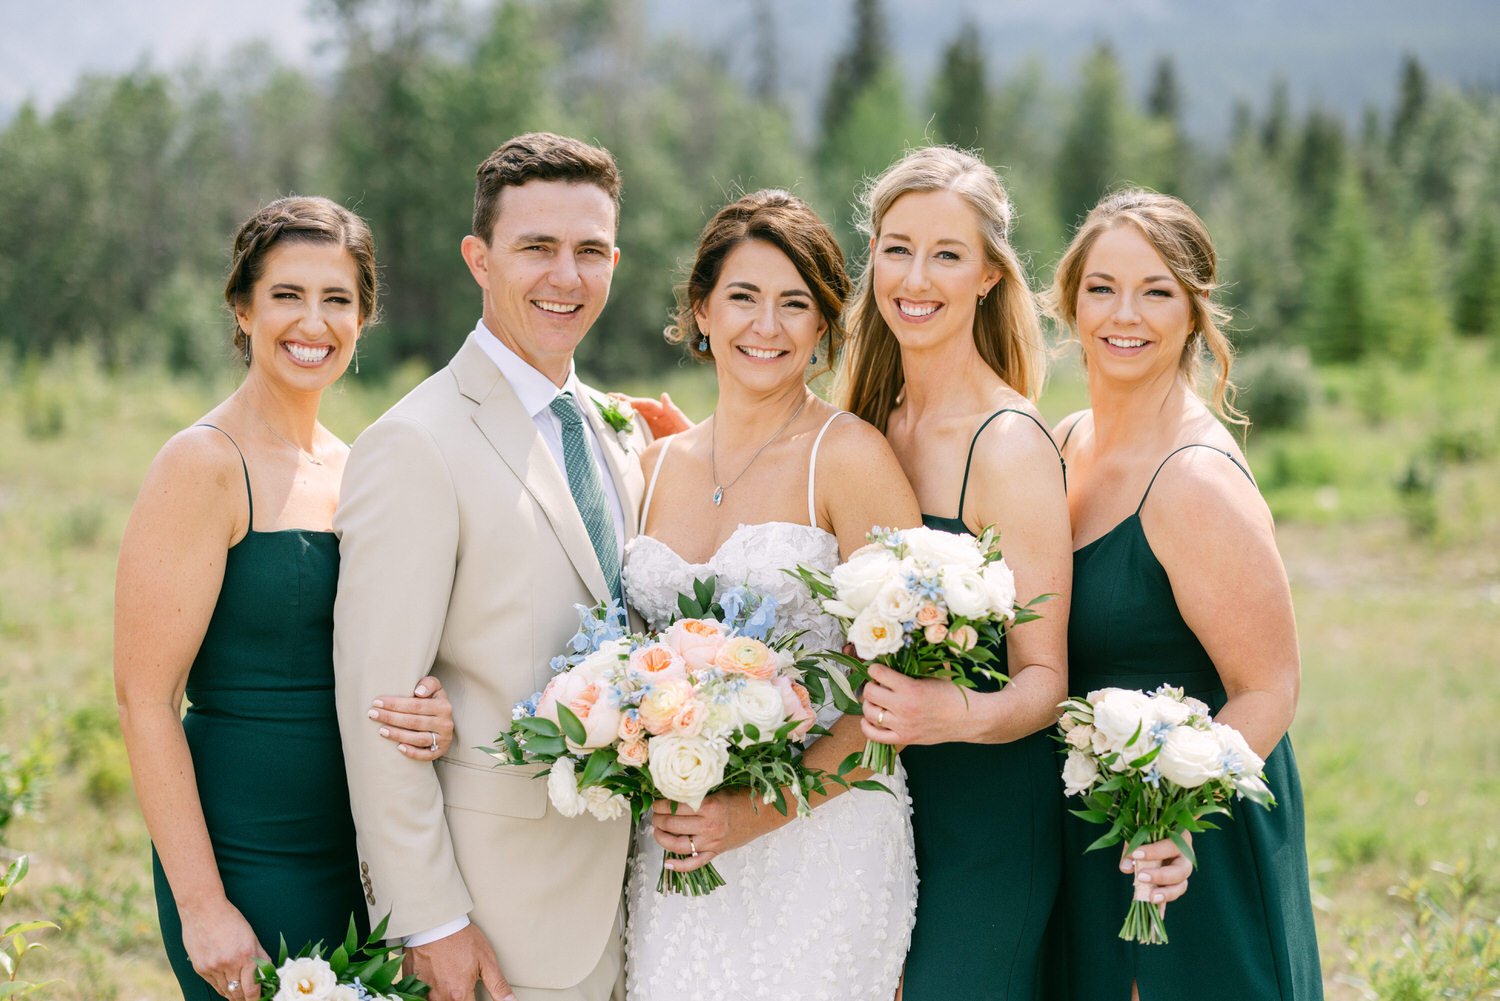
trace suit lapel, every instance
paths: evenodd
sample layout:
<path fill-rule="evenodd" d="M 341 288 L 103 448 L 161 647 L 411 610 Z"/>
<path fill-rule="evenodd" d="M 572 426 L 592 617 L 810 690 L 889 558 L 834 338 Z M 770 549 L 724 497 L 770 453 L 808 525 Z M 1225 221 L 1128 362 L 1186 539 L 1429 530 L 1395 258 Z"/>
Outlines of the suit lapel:
<path fill-rule="evenodd" d="M 592 388 L 579 382 L 585 398 L 581 407 L 599 441 L 622 508 L 626 542 L 638 533 L 638 518 L 643 486 L 643 480 L 637 456 L 623 448 L 615 431 L 603 418 L 594 402 L 598 394 Z"/>
<path fill-rule="evenodd" d="M 573 500 L 567 481 L 531 418 L 510 387 L 471 335 L 450 364 L 461 393 L 477 404 L 472 421 L 543 511 L 565 552 L 596 601 L 605 601 L 610 593 L 585 526 Z"/>

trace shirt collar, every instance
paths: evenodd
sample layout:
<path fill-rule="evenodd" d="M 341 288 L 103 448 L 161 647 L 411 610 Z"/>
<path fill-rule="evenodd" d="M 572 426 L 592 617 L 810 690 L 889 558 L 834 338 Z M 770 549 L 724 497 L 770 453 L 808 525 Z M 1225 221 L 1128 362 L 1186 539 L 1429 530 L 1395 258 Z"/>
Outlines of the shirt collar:
<path fill-rule="evenodd" d="M 547 377 L 508 347 L 489 329 L 481 318 L 477 323 L 474 332 L 476 342 L 490 360 L 495 363 L 525 409 L 533 418 L 540 413 L 548 410 L 553 399 L 563 390 L 572 393 L 581 409 L 586 398 L 579 383 L 574 366 L 570 359 L 568 376 L 561 390 Z"/>

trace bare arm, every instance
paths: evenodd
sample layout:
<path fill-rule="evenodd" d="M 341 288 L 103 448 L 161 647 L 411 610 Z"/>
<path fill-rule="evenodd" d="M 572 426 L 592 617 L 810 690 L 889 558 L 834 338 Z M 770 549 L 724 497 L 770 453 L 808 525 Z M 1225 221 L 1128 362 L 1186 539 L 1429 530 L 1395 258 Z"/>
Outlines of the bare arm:
<path fill-rule="evenodd" d="M 114 666 L 118 711 L 137 797 L 180 913 L 184 945 L 197 973 L 228 998 L 227 982 L 237 979 L 242 987 L 232 995 L 255 999 L 254 961 L 268 956 L 245 919 L 226 897 L 208 833 L 180 715 L 188 674 L 216 605 L 230 544 L 248 530 L 248 510 L 238 458 L 218 432 L 191 428 L 169 442 L 155 460 L 138 497 L 125 532 L 116 576 Z"/>
<path fill-rule="evenodd" d="M 1020 415 L 1006 415 L 1005 423 L 986 431 L 976 445 L 965 509 L 966 522 L 972 530 L 995 524 L 1006 560 L 1014 574 L 1018 598 L 1024 602 L 1042 594 L 1058 595 L 1037 608 L 1042 617 L 1012 629 L 1007 642 L 1009 683 L 998 693 L 965 693 L 946 680 L 910 678 L 877 665 L 872 667 L 872 683 L 866 687 L 863 731 L 866 738 L 892 744 L 932 744 L 945 742 L 1000 743 L 1013 741 L 1054 724 L 1067 687 L 1066 648 L 1072 561 L 1071 540 L 1061 466 L 1056 451 L 1036 425 Z"/>

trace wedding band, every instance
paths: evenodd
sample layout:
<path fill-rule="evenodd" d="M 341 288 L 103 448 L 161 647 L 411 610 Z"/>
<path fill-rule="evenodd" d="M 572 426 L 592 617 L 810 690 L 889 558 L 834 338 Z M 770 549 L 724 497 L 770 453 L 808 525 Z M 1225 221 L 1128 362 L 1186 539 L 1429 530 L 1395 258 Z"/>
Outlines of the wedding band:
<path fill-rule="evenodd" d="M 692 836 L 688 836 L 688 838 L 691 850 L 691 856 L 695 858 L 698 854 L 694 840 Z"/>
<path fill-rule="evenodd" d="M 876 722 L 877 726 L 883 726 L 883 722 L 885 717 L 885 710 L 883 707 L 878 714 Z"/>
<path fill-rule="evenodd" d="M 431 744 L 429 749 L 434 752 L 438 751 L 439 747 L 439 741 L 438 736 L 435 732 L 431 732 Z"/>
<path fill-rule="evenodd" d="M 237 990 L 240 985 L 238 980 L 230 980 L 226 985 L 226 989 L 231 992 Z"/>

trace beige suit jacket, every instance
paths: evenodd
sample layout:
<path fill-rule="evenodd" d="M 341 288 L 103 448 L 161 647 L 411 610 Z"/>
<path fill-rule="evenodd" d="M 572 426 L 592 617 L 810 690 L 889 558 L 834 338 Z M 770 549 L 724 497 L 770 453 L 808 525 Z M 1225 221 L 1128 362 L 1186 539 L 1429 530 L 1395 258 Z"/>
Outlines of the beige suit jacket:
<path fill-rule="evenodd" d="M 422 383 L 358 437 L 348 461 L 335 527 L 340 536 L 341 572 L 335 611 L 335 668 L 338 710 L 367 902 L 373 922 L 390 913 L 387 935 L 394 938 L 434 928 L 468 913 L 496 949 L 503 974 L 516 986 L 561 989 L 581 982 L 612 943 L 629 840 L 629 818 L 606 823 L 590 817 L 562 818 L 551 806 L 536 768 L 499 768 L 480 749 L 510 725 L 512 706 L 542 688 L 552 675 L 548 665 L 578 628 L 575 604 L 591 605 L 608 596 L 606 583 L 563 473 L 514 392 L 471 335 L 447 367 Z M 414 762 L 395 752 L 366 717 L 377 695 L 406 692 L 429 671 L 442 680 L 453 705 L 455 735 L 449 752 L 436 763 Z M 617 488 L 629 537 L 634 534 L 642 487 L 639 465 L 593 408 L 585 405 Z"/>

